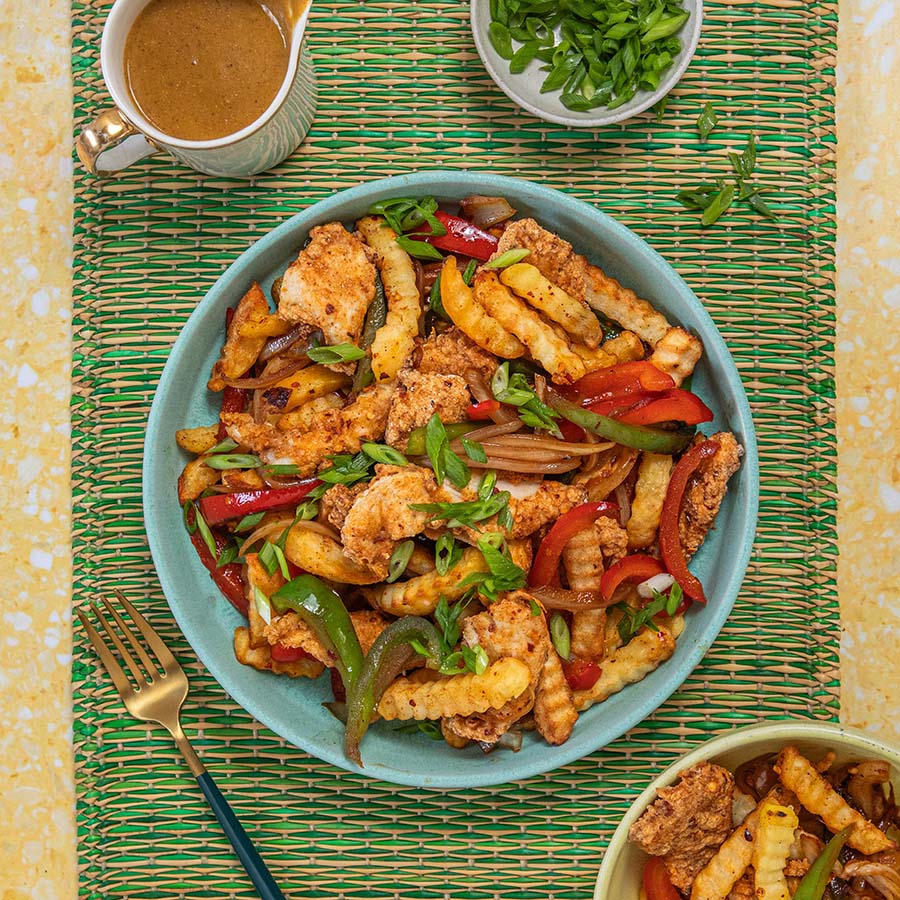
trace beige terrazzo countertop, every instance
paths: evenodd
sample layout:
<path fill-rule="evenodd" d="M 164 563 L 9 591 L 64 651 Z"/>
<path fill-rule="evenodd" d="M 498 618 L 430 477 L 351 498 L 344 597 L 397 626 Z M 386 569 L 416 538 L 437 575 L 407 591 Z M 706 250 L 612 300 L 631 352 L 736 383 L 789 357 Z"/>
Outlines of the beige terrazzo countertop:
<path fill-rule="evenodd" d="M 3 599 L 0 660 L 0 900 L 70 900 L 76 893 L 70 694 L 68 411 L 72 177 L 70 159 L 69 8 L 62 0 L 36 4 L 21 0 L 5 0 L 0 40 L 0 247 L 0 301 L 6 338 L 0 342 L 0 369 L 9 401 L 0 408 L 0 564 L 17 578 Z M 837 369 L 841 555 L 838 573 L 844 631 L 842 646 L 842 720 L 900 743 L 900 723 L 894 713 L 900 679 L 900 655 L 860 649 L 900 644 L 900 345 L 900 128 L 889 89 L 900 77 L 900 8 L 894 0 L 842 0 L 838 86 L 838 316 Z M 40 616 L 23 611 L 33 608 L 40 599 Z"/>

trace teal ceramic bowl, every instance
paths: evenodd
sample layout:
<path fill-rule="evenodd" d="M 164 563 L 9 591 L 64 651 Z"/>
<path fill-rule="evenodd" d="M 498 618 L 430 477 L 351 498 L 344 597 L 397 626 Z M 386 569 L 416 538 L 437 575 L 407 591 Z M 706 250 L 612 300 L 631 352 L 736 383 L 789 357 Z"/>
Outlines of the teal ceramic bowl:
<path fill-rule="evenodd" d="M 608 744 L 646 717 L 679 687 L 713 642 L 733 606 L 748 563 L 756 525 L 759 475 L 756 444 L 749 406 L 737 371 L 722 339 L 702 305 L 674 270 L 635 234 L 591 206 L 556 191 L 521 180 L 473 172 L 442 171 L 417 173 L 364 184 L 326 199 L 286 221 L 250 247 L 227 269 L 187 321 L 164 369 L 149 418 L 146 439 L 143 498 L 149 544 L 163 589 L 182 631 L 210 672 L 236 701 L 266 726 L 304 751 L 339 767 L 394 783 L 433 788 L 456 788 L 497 784 L 522 779 L 557 768 Z M 504 195 L 522 216 L 531 215 L 677 322 L 700 335 L 706 349 L 692 384 L 716 414 L 707 429 L 732 430 L 747 450 L 742 467 L 733 479 L 714 530 L 692 563 L 711 600 L 707 607 L 691 609 L 674 657 L 639 683 L 582 714 L 569 741 L 558 747 L 547 746 L 537 735 L 527 734 L 520 752 L 499 751 L 486 755 L 474 747 L 459 751 L 419 734 L 403 734 L 387 723 L 375 724 L 363 743 L 364 770 L 356 767 L 343 756 L 341 726 L 321 704 L 331 695 L 328 679 L 295 680 L 254 671 L 237 663 L 232 650 L 232 633 L 242 620 L 216 590 L 185 535 L 175 484 L 187 458 L 173 440 L 175 430 L 216 421 L 219 397 L 208 392 L 205 384 L 221 345 L 225 308 L 237 302 L 254 279 L 267 288 L 295 257 L 312 226 L 336 220 L 352 223 L 377 199 L 428 194 L 451 203 L 471 193 Z"/>

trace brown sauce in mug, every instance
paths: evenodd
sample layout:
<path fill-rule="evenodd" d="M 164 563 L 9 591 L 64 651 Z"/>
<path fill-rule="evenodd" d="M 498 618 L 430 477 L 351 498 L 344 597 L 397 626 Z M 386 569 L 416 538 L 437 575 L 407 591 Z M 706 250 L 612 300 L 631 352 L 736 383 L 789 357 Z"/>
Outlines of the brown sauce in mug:
<path fill-rule="evenodd" d="M 125 42 L 123 63 L 129 94 L 145 117 L 165 135 L 186 140 L 210 140 L 233 134 L 255 121 L 265 112 L 280 89 L 288 69 L 290 32 L 285 16 L 254 0 L 151 0 L 135 19 Z"/>

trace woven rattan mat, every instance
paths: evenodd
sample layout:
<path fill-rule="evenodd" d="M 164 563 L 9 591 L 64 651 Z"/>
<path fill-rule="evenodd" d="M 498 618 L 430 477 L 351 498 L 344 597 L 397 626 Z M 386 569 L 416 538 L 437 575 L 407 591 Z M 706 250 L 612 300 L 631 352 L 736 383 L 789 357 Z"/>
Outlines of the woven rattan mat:
<path fill-rule="evenodd" d="M 316 0 L 309 35 L 321 87 L 317 120 L 306 145 L 284 166 L 249 183 L 205 178 L 160 158 L 139 164 L 121 179 L 98 183 L 79 172 L 75 219 L 74 502 L 75 604 L 120 585 L 148 611 L 187 668 L 193 685 L 184 724 L 288 894 L 330 897 L 515 898 L 588 896 L 604 846 L 626 806 L 659 767 L 712 733 L 766 716 L 836 717 L 838 611 L 835 596 L 835 460 L 832 422 L 833 260 L 833 60 L 836 17 L 834 4 L 793 0 L 708 2 L 700 49 L 660 124 L 650 114 L 600 132 L 568 130 L 523 115 L 491 84 L 473 49 L 466 6 L 461 3 Z M 264 232 L 299 209 L 361 180 L 436 166 L 481 169 L 537 179 L 599 205 L 658 248 L 704 300 L 733 352 L 753 405 L 762 454 L 762 508 L 753 562 L 734 613 L 702 665 L 654 716 L 611 746 L 571 766 L 521 784 L 456 793 L 397 788 L 340 772 L 286 745 L 236 707 L 201 667 L 174 624 L 153 572 L 142 523 L 140 492 L 142 440 L 149 405 L 170 346 L 192 309 L 228 263 Z M 73 676 L 82 898 L 254 897 L 168 737 L 129 718 L 77 629 Z M 735 210 L 706 231 L 673 200 L 676 191 L 726 172 L 726 145 L 741 148 L 751 127 L 759 134 L 760 179 L 776 187 L 770 200 L 783 214 L 777 225 Z M 75 127 L 81 127 L 108 103 L 99 74 L 99 37 L 107 4 L 74 0 Z M 706 99 L 715 100 L 722 121 L 709 144 L 701 148 L 693 122 Z"/>

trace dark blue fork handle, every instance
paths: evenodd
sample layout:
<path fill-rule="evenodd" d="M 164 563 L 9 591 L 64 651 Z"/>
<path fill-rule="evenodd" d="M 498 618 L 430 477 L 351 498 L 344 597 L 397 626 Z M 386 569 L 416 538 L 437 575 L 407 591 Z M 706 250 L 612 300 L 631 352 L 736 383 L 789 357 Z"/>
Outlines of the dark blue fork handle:
<path fill-rule="evenodd" d="M 209 773 L 205 771 L 197 777 L 197 781 L 210 806 L 257 890 L 262 900 L 285 900 L 284 896 L 276 884 L 266 865 Z"/>

